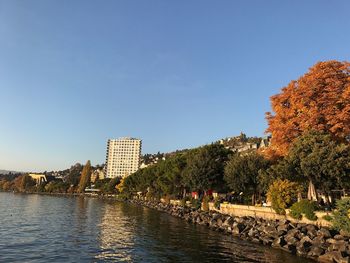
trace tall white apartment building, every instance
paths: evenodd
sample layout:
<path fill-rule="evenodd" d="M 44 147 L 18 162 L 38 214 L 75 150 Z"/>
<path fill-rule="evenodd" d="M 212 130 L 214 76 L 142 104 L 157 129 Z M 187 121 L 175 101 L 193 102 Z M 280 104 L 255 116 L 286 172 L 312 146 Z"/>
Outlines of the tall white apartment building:
<path fill-rule="evenodd" d="M 106 178 L 124 177 L 129 175 L 135 172 L 139 169 L 140 163 L 141 149 L 142 141 L 139 139 L 127 137 L 116 139 L 112 139 L 108 140 L 107 144 L 106 165 Z"/>

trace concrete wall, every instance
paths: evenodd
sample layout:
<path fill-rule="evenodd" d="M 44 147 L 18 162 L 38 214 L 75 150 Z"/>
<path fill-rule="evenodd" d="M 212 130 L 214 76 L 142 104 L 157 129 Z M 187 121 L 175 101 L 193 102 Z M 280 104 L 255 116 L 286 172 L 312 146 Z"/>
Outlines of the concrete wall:
<path fill-rule="evenodd" d="M 309 220 L 304 217 L 300 221 L 288 216 L 290 210 L 286 210 L 287 215 L 279 215 L 270 207 L 264 207 L 248 206 L 242 205 L 228 204 L 222 203 L 219 210 L 214 207 L 214 203 L 209 203 L 209 210 L 216 211 L 220 212 L 220 213 L 229 215 L 233 216 L 237 216 L 241 217 L 246 216 L 258 217 L 263 218 L 269 220 L 280 220 L 287 219 L 293 222 L 298 223 L 303 223 L 312 224 L 320 226 L 324 226 L 328 227 L 332 225 L 330 222 L 323 219 L 322 217 L 328 213 L 324 212 L 315 212 L 315 213 L 319 220 L 313 221 Z"/>
<path fill-rule="evenodd" d="M 222 214 L 241 217 L 246 216 L 257 217 L 262 218 L 268 220 L 289 220 L 295 223 L 300 223 L 313 224 L 313 225 L 329 227 L 332 226 L 330 222 L 323 219 L 323 216 L 328 214 L 325 212 L 316 211 L 315 213 L 318 218 L 315 222 L 307 219 L 303 216 L 302 220 L 297 220 L 289 216 L 289 211 L 287 208 L 286 211 L 287 215 L 279 215 L 270 207 L 261 207 L 241 205 L 222 203 L 220 204 L 220 208 L 219 210 L 214 207 L 214 203 L 210 201 L 209 206 L 209 211 L 216 211 Z M 181 200 L 169 200 L 170 204 L 175 205 L 181 205 Z M 161 202 L 165 203 L 166 201 L 165 199 L 161 199 Z M 187 205 L 191 205 L 189 201 L 186 201 Z"/>

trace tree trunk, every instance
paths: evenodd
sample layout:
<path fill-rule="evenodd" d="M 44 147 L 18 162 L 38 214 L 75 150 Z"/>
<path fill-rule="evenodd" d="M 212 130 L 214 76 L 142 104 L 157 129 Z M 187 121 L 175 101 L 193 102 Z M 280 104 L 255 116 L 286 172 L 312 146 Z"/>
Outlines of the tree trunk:
<path fill-rule="evenodd" d="M 256 196 L 255 192 L 252 196 L 252 204 L 254 207 L 256 200 Z"/>

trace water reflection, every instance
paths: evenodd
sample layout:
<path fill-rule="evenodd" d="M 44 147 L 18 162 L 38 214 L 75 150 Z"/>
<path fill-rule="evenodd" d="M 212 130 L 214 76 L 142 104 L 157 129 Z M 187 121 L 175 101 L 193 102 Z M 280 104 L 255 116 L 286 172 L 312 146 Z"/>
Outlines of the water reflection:
<path fill-rule="evenodd" d="M 158 212 L 144 207 L 104 200 L 87 198 L 74 198 L 32 195 L 17 195 L 6 193 L 0 193 L 0 252 L 0 262 L 165 262 L 281 262 L 290 263 L 307 261 L 284 252 L 237 239 L 233 237 L 212 231 L 203 226 L 193 225 L 164 213 Z"/>
<path fill-rule="evenodd" d="M 116 205 L 116 203 L 109 203 L 104 204 L 103 211 L 103 215 L 101 219 L 101 223 L 99 224 L 100 232 L 100 246 L 101 250 L 99 254 L 94 258 L 98 259 L 111 260 L 126 261 L 131 261 L 131 257 L 129 249 L 134 247 L 134 234 L 132 218 L 127 217 L 122 209 L 120 209 L 120 205 Z"/>
<path fill-rule="evenodd" d="M 242 262 L 309 262 L 306 260 L 295 257 L 287 253 L 256 244 L 237 239 L 233 237 L 212 231 L 203 226 L 189 224 L 179 219 L 173 217 L 167 214 L 158 212 L 147 208 L 120 203 L 107 203 L 104 207 L 102 220 L 100 226 L 100 238 L 101 252 L 96 258 L 102 260 L 112 260 L 132 262 Z"/>

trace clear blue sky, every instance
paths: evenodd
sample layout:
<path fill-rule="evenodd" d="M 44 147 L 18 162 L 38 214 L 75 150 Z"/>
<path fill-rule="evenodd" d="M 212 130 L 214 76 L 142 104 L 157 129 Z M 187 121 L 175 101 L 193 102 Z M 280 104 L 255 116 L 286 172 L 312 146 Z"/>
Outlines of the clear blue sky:
<path fill-rule="evenodd" d="M 251 136 L 262 136 L 266 127 L 264 113 L 270 110 L 269 98 L 289 82 L 303 74 L 317 61 L 333 59 L 350 61 L 350 2 L 321 0 L 313 1 L 234 1 L 228 0 L 212 1 L 195 0 L 165 1 L 161 0 L 77 1 L 62 0 L 56 1 L 33 1 L 0 0 L 0 169 L 33 171 L 65 169 L 76 162 L 85 162 L 89 159 L 95 164 L 104 162 L 107 139 L 126 135 L 143 139 L 143 153 L 165 152 L 202 145 L 224 137 L 236 135 L 242 131 Z"/>

